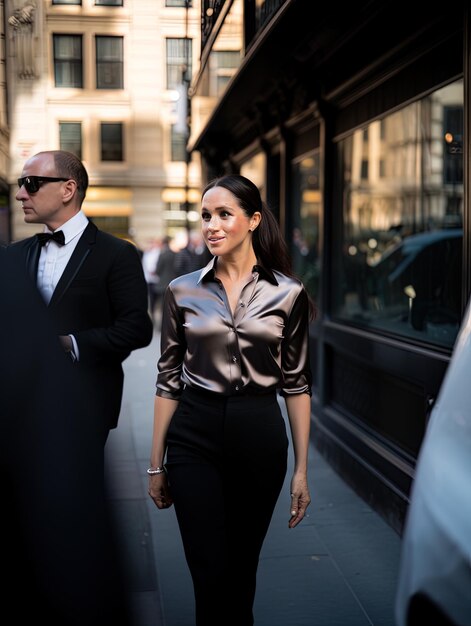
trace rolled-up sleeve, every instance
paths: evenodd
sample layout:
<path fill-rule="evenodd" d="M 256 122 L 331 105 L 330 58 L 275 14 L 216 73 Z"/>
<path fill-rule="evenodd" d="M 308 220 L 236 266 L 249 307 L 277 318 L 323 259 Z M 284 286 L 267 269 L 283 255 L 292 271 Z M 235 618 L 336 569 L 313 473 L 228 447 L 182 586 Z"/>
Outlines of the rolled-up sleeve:
<path fill-rule="evenodd" d="M 161 346 L 160 356 L 157 366 L 158 372 L 156 384 L 156 395 L 171 399 L 178 400 L 181 394 L 183 384 L 181 378 L 183 362 L 186 350 L 186 343 L 182 317 L 170 286 L 166 290 L 162 307 Z"/>
<path fill-rule="evenodd" d="M 284 396 L 305 393 L 312 396 L 312 376 L 310 364 L 309 339 L 309 306 L 307 292 L 303 287 L 294 302 L 289 314 L 282 344 L 282 369 L 283 379 L 280 394 Z"/>

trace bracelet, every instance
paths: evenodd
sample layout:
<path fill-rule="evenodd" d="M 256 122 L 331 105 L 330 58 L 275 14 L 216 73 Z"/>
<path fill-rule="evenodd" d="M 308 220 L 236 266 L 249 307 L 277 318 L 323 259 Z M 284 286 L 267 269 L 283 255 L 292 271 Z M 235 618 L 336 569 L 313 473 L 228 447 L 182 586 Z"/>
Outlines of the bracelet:
<path fill-rule="evenodd" d="M 160 474 L 165 472 L 165 468 L 163 467 L 159 467 L 155 468 L 149 467 L 147 470 L 147 474 L 151 475 L 155 475 Z"/>

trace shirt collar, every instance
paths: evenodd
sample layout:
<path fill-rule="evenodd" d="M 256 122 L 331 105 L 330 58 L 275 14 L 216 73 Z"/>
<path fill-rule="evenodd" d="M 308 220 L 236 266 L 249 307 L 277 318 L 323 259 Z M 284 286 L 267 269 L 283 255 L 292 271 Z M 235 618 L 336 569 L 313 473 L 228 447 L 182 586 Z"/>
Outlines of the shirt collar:
<path fill-rule="evenodd" d="M 198 283 L 205 282 L 209 280 L 214 280 L 216 268 L 217 260 L 217 255 L 211 259 L 211 260 L 201 271 L 199 276 Z M 257 263 L 253 268 L 253 272 L 258 273 L 260 277 L 265 279 L 276 286 L 279 284 L 272 270 L 265 268 L 261 263 Z"/>
<path fill-rule="evenodd" d="M 88 224 L 88 219 L 82 210 L 81 210 L 71 218 L 60 227 L 61 228 L 55 229 L 64 231 L 65 242 L 66 244 L 84 231 Z M 46 226 L 43 232 L 52 232 Z"/>
<path fill-rule="evenodd" d="M 270 269 L 268 269 L 261 264 L 262 263 L 258 263 L 253 267 L 254 271 L 258 272 L 260 276 L 276 286 L 279 284 L 275 276 L 274 272 Z"/>

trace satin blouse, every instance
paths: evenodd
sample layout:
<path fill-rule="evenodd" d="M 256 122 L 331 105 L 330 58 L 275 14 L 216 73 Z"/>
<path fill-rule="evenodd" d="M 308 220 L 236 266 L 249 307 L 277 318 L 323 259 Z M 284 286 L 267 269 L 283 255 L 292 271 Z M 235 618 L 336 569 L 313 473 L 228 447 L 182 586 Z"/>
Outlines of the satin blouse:
<path fill-rule="evenodd" d="M 157 367 L 156 395 L 178 400 L 185 385 L 195 388 L 227 395 L 259 394 L 277 390 L 284 396 L 303 393 L 311 394 L 312 379 L 309 356 L 309 311 L 307 294 L 301 282 L 276 271 L 268 271 L 260 265 L 255 265 L 251 276 L 242 290 L 234 313 L 232 313 L 223 284 L 215 275 L 216 256 L 205 268 L 176 278 L 169 284 L 164 297 L 161 332 L 161 352 Z"/>

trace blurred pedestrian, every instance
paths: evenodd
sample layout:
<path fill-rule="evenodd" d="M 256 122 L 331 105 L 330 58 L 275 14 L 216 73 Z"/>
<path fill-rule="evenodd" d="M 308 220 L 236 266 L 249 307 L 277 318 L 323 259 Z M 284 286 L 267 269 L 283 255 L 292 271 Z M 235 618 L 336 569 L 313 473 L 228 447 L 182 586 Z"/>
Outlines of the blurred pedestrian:
<path fill-rule="evenodd" d="M 152 319 L 154 319 L 154 315 L 158 294 L 158 278 L 156 273 L 156 269 L 162 246 L 162 242 L 160 238 L 152 238 L 143 252 L 142 261 L 144 273 L 148 288 L 149 308 L 149 312 Z"/>
<path fill-rule="evenodd" d="M 212 256 L 203 241 L 200 233 L 195 231 L 191 231 L 188 236 L 188 242 L 182 249 L 178 251 L 175 263 L 177 276 L 194 271 L 203 267 L 208 263 Z"/>
<path fill-rule="evenodd" d="M 157 281 L 155 286 L 156 296 L 155 300 L 157 309 L 155 325 L 160 327 L 160 320 L 162 312 L 162 302 L 165 291 L 169 283 L 177 276 L 176 263 L 176 259 L 179 248 L 176 243 L 174 238 L 167 236 L 162 240 L 162 246 L 155 270 Z"/>
<path fill-rule="evenodd" d="M 287 248 L 273 214 L 262 200 L 256 186 L 244 176 L 228 175 L 209 183 L 202 194 L 202 237 L 214 258 L 202 269 L 173 279 L 165 293 L 154 415 L 154 426 L 149 473 L 149 493 L 159 510 L 174 504 L 185 552 L 194 585 L 197 626 L 251 626 L 259 555 L 286 475 L 288 440 L 285 424 L 277 398 L 277 389 L 285 399 L 292 434 L 295 460 L 288 525 L 292 529 L 300 523 L 310 502 L 307 468 L 311 406 L 311 381 L 308 328 L 313 308 L 302 283 L 292 274 Z"/>
<path fill-rule="evenodd" d="M 44 232 L 10 245 L 11 251 L 22 265 L 26 265 L 45 302 L 64 350 L 74 362 L 81 381 L 82 392 L 88 400 L 87 411 L 95 416 L 97 433 L 104 444 L 110 429 L 116 427 L 121 405 L 123 386 L 123 375 L 122 363 L 133 350 L 150 344 L 153 332 L 152 323 L 148 314 L 147 287 L 139 255 L 134 244 L 99 230 L 85 215 L 81 207 L 88 187 L 88 174 L 81 161 L 73 154 L 59 150 L 40 152 L 26 161 L 21 176 L 18 180 L 19 189 L 15 197 L 21 204 L 26 224 L 45 224 Z"/>

